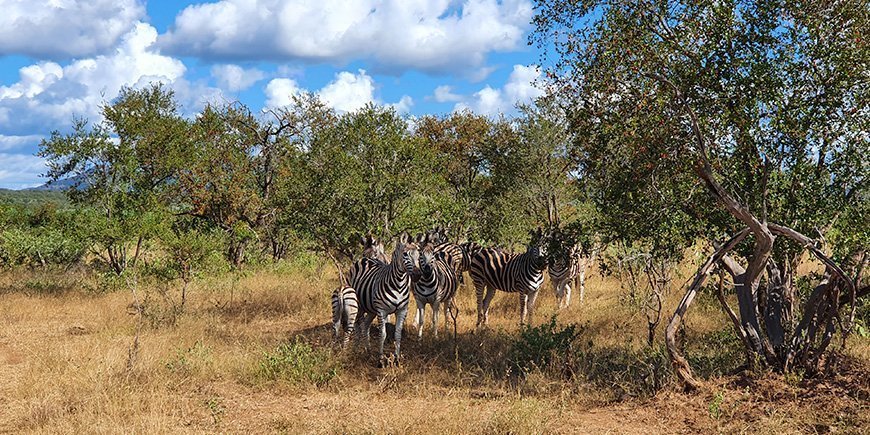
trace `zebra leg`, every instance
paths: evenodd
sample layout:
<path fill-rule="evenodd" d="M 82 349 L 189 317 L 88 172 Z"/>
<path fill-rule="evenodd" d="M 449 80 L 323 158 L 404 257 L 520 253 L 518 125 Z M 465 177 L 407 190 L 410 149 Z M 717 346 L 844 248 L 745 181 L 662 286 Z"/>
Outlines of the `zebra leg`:
<path fill-rule="evenodd" d="M 407 305 L 406 307 L 400 309 L 395 313 L 396 319 L 396 327 L 394 335 L 395 347 L 395 355 L 396 363 L 399 364 L 400 352 L 401 341 L 403 326 L 407 315 L 408 309 Z"/>
<path fill-rule="evenodd" d="M 533 316 L 535 304 L 538 293 L 537 289 L 536 291 L 530 292 L 528 295 L 528 303 L 527 301 L 528 309 L 528 316 L 529 324 L 531 323 L 531 319 Z"/>
<path fill-rule="evenodd" d="M 519 293 L 520 321 L 521 326 L 526 323 L 527 311 L 528 303 L 528 295 L 523 293 Z"/>
<path fill-rule="evenodd" d="M 358 322 L 359 329 L 357 333 L 365 342 L 364 345 L 367 352 L 370 348 L 370 330 L 371 324 L 374 318 L 374 315 L 370 313 L 364 313 L 358 318 Z"/>
<path fill-rule="evenodd" d="M 483 304 L 485 285 L 481 283 L 474 281 L 476 298 L 477 306 L 477 317 L 476 330 L 480 327 L 483 322 Z"/>
<path fill-rule="evenodd" d="M 378 316 L 380 333 L 379 342 L 379 364 L 383 366 L 384 360 L 384 349 L 386 334 L 386 327 L 387 315 L 382 311 L 378 311 L 377 316 Z"/>
<path fill-rule="evenodd" d="M 342 316 L 343 307 L 342 306 L 342 302 L 338 293 L 338 290 L 332 294 L 332 318 L 334 334 L 334 339 L 336 342 L 339 340 Z"/>
<path fill-rule="evenodd" d="M 558 305 L 559 308 L 562 308 L 564 294 L 562 290 L 562 282 L 558 281 L 552 281 L 552 284 L 554 288 L 554 291 Z"/>
<path fill-rule="evenodd" d="M 445 327 L 447 330 L 448 326 L 448 319 L 450 319 L 452 314 L 451 311 L 454 303 L 452 298 L 451 300 L 447 301 L 444 302 L 443 307 L 445 323 Z M 455 319 L 455 316 L 452 317 Z"/>
<path fill-rule="evenodd" d="M 485 327 L 488 323 L 488 313 L 491 302 L 496 292 L 496 289 L 488 287 L 487 292 L 484 298 L 483 303 L 483 324 Z"/>
<path fill-rule="evenodd" d="M 434 335 L 437 339 L 438 333 L 438 314 L 440 306 L 439 307 L 439 302 L 437 300 L 433 303 L 432 318 L 432 325 L 434 333 Z"/>
<path fill-rule="evenodd" d="M 579 293 L 579 300 L 582 304 L 585 294 L 585 285 L 586 265 L 582 263 L 578 272 L 577 278 Z"/>
<path fill-rule="evenodd" d="M 564 291 L 565 299 L 564 308 L 566 308 L 570 305 L 571 293 L 572 289 L 571 284 L 572 284 L 571 280 L 566 280 L 565 284 L 564 285 Z M 560 304 L 560 308 L 562 308 L 561 306 Z"/>
<path fill-rule="evenodd" d="M 352 336 L 354 335 L 357 312 L 351 311 L 347 311 L 345 314 L 345 325 L 346 323 L 344 339 L 343 338 L 342 347 L 346 347 Z"/>
<path fill-rule="evenodd" d="M 424 326 L 425 302 L 421 302 L 420 299 L 417 299 L 417 307 L 414 325 L 417 327 L 418 340 L 422 340 L 422 337 Z"/>

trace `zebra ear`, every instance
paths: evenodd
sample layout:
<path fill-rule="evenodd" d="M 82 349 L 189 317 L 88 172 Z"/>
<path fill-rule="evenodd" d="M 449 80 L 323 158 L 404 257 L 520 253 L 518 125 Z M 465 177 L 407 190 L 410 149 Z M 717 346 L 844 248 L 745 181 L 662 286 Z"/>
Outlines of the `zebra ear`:
<path fill-rule="evenodd" d="M 405 231 L 403 231 L 400 235 L 398 239 L 398 243 L 403 245 L 408 243 L 410 239 L 410 238 L 409 234 Z"/>

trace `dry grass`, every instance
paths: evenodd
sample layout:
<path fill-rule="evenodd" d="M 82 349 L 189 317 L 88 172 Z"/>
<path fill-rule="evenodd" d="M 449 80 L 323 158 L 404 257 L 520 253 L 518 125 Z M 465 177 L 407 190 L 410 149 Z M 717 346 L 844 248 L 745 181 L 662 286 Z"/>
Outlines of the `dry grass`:
<path fill-rule="evenodd" d="M 81 271 L 38 272 L 3 272 L 0 282 L 0 432 L 69 433 L 266 432 L 289 433 L 550 433 L 795 432 L 812 432 L 834 428 L 858 433 L 868 422 L 870 339 L 852 338 L 844 375 L 817 383 L 766 376 L 749 380 L 733 376 L 714 376 L 703 393 L 682 395 L 665 372 L 663 389 L 651 397 L 635 384 L 644 380 L 642 369 L 662 353 L 645 349 L 646 319 L 627 303 L 617 282 L 593 272 L 587 284 L 587 300 L 559 313 L 559 322 L 585 324 L 581 337 L 584 372 L 566 379 L 537 371 L 522 379 L 507 374 L 506 355 L 518 329 L 516 298 L 497 294 L 491 314 L 491 329 L 480 335 L 470 334 L 476 318 L 472 288 L 460 289 L 459 358 L 454 358 L 452 338 L 445 331 L 435 340 L 427 326 L 422 344 L 406 329 L 403 366 L 377 370 L 373 356 L 358 348 L 341 352 L 332 348 L 328 296 L 337 282 L 329 269 L 306 267 L 256 271 L 239 278 L 211 277 L 194 283 L 184 314 L 167 316 L 169 306 L 152 284 L 141 284 L 139 293 L 148 294 L 149 309 L 133 370 L 126 370 L 129 349 L 136 331 L 137 316 L 129 314 L 132 297 L 128 291 L 99 292 L 96 278 Z M 323 383 L 263 374 L 264 354 L 276 355 L 277 346 L 298 341 L 311 345 L 297 348 L 339 369 Z M 712 298 L 701 297 L 686 319 L 689 343 L 708 343 L 711 336 L 728 342 L 727 323 Z M 691 344 L 688 349 L 702 375 L 725 373 L 727 368 L 705 369 L 705 364 L 715 365 L 701 344 Z M 539 299 L 535 324 L 557 312 L 549 285 Z M 681 295 L 677 288 L 668 295 L 666 312 L 671 312 Z"/>

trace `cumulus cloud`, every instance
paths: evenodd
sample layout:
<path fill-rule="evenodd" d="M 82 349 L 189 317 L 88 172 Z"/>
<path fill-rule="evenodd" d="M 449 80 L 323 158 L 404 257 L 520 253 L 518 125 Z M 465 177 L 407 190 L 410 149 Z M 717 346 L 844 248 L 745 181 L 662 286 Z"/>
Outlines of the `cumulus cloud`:
<path fill-rule="evenodd" d="M 500 114 L 508 114 L 515 111 L 515 106 L 519 103 L 530 103 L 545 92 L 534 84 L 540 74 L 540 70 L 535 66 L 515 65 L 505 85 L 499 90 L 488 85 L 474 94 L 471 98 L 457 103 L 454 107 L 454 111 L 468 110 L 488 116 L 496 116 Z"/>
<path fill-rule="evenodd" d="M 389 2 L 378 0 L 364 0 L 349 2 L 342 0 L 222 0 L 217 2 L 188 6 L 177 16 L 173 28 L 161 36 L 160 45 L 171 53 L 223 59 L 300 59 L 312 61 L 343 62 L 360 59 L 372 60 L 376 67 L 401 70 L 412 68 L 438 73 L 475 70 L 479 72 L 489 52 L 515 50 L 524 43 L 524 34 L 533 12 L 529 0 L 466 0 L 457 5 L 456 0 L 412 0 Z"/>
<path fill-rule="evenodd" d="M 183 76 L 187 68 L 180 60 L 157 53 L 152 49 L 157 37 L 157 31 L 148 24 L 138 23 L 123 38 L 113 54 L 80 59 L 65 66 L 52 62 L 41 62 L 21 68 L 18 81 L 8 86 L 0 86 L 0 134 L 11 135 L 34 134 L 45 134 L 47 130 L 68 125 L 73 116 L 81 116 L 93 121 L 98 120 L 100 107 L 104 101 L 113 99 L 123 86 L 143 86 L 153 82 L 162 82 L 177 85 L 182 94 L 186 93 L 189 99 L 197 99 L 208 93 L 206 89 L 191 89 L 194 85 L 184 81 Z"/>
<path fill-rule="evenodd" d="M 232 64 L 223 64 L 221 65 L 216 65 L 211 68 L 211 74 L 217 79 L 219 86 L 231 92 L 241 91 L 249 88 L 255 83 L 266 78 L 266 73 L 255 68 L 245 69 L 240 66 Z"/>
<path fill-rule="evenodd" d="M 442 85 L 435 88 L 433 97 L 435 101 L 440 103 L 451 102 L 458 102 L 463 100 L 463 96 L 456 94 L 452 92 L 452 87 L 448 85 Z"/>
<path fill-rule="evenodd" d="M 144 2 L 136 0 L 51 0 L 47 2 L 37 2 L 30 0 L 3 0 L 1 3 L 3 11 L 0 15 L 0 55 L 20 54 L 38 58 L 63 58 L 85 56 L 101 53 L 115 46 L 118 41 L 135 26 L 138 20 L 145 16 Z"/>
<path fill-rule="evenodd" d="M 339 112 L 351 112 L 359 109 L 370 103 L 385 104 L 375 96 L 377 87 L 373 78 L 360 68 L 356 74 L 346 71 L 336 73 L 333 80 L 315 92 L 325 104 Z M 288 78 L 276 78 L 269 81 L 264 91 L 267 98 L 265 105 L 271 108 L 289 105 L 292 100 L 292 96 L 304 91 L 295 80 Z M 403 95 L 398 102 L 385 105 L 394 108 L 399 114 L 408 114 L 413 104 L 413 100 L 409 95 Z"/>
<path fill-rule="evenodd" d="M 398 114 L 403 115 L 409 114 L 411 109 L 414 104 L 412 97 L 407 95 L 403 95 L 398 102 L 387 105 L 393 108 Z"/>
<path fill-rule="evenodd" d="M 358 109 L 375 100 L 374 96 L 375 84 L 371 76 L 367 75 L 365 70 L 359 70 L 357 75 L 346 71 L 337 73 L 334 80 L 321 89 L 318 93 L 325 103 L 341 112 L 350 112 Z"/>
<path fill-rule="evenodd" d="M 292 97 L 302 91 L 295 80 L 287 78 L 277 78 L 272 80 L 266 85 L 265 92 L 267 98 L 265 105 L 270 108 L 286 106 L 292 102 Z"/>
<path fill-rule="evenodd" d="M 49 61 L 43 61 L 20 68 L 17 82 L 0 87 L 0 151 L 9 151 L 1 165 L 6 171 L 0 181 L 0 185 L 19 187 L 38 182 L 37 174 L 42 167 L 25 159 L 31 158 L 40 137 L 53 130 L 67 130 L 75 116 L 95 122 L 101 121 L 100 108 L 105 102 L 113 100 L 124 86 L 140 87 L 156 82 L 163 82 L 175 91 L 177 99 L 188 113 L 198 110 L 207 102 L 220 98 L 220 90 L 210 87 L 203 81 L 190 81 L 184 78 L 186 67 L 180 60 L 160 54 L 154 48 L 158 33 L 152 26 L 139 22 L 122 37 L 112 53 L 78 59 L 65 65 Z M 15 170 L 7 169 L 8 164 L 20 164 Z"/>

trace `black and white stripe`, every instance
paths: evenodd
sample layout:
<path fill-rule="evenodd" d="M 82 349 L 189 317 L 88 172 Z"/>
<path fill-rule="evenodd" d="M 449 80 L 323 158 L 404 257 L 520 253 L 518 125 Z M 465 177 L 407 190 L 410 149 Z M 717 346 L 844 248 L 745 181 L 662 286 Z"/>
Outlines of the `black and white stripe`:
<path fill-rule="evenodd" d="M 470 269 L 470 274 L 475 286 L 477 301 L 478 318 L 477 323 L 478 328 L 487 324 L 489 306 L 496 290 L 501 290 L 506 292 L 519 293 L 520 311 L 520 324 L 525 323 L 527 312 L 533 310 L 538 291 L 543 281 L 543 271 L 547 267 L 545 245 L 539 243 L 529 246 L 526 252 L 521 254 L 510 254 L 494 248 L 486 248 L 481 250 L 474 256 Z"/>
<path fill-rule="evenodd" d="M 346 345 L 351 335 L 353 335 L 358 309 L 358 302 L 356 293 L 353 287 L 343 286 L 335 290 L 332 295 L 332 304 L 334 336 L 336 341 L 341 340 L 342 346 Z M 343 329 L 344 336 L 340 337 Z"/>
<path fill-rule="evenodd" d="M 548 273 L 552 286 L 553 286 L 560 309 L 569 306 L 570 302 L 572 287 L 572 282 L 580 277 L 580 297 L 581 303 L 583 298 L 583 280 L 585 277 L 585 264 L 582 260 L 581 256 L 581 252 L 578 246 L 574 246 L 564 254 L 557 256 L 548 267 Z"/>
<path fill-rule="evenodd" d="M 350 286 L 356 289 L 360 310 L 357 321 L 359 330 L 364 334 L 367 345 L 369 341 L 369 328 L 375 317 L 379 319 L 380 333 L 379 355 L 382 362 L 384 355 L 383 351 L 386 333 L 386 321 L 389 314 L 396 314 L 395 343 L 395 355 L 398 360 L 400 353 L 401 335 L 404 322 L 407 315 L 410 293 L 411 276 L 419 273 L 417 265 L 419 254 L 417 245 L 410 242 L 409 236 L 403 232 L 398 241 L 390 264 L 366 258 L 359 260 L 351 267 L 350 278 Z"/>
<path fill-rule="evenodd" d="M 363 249 L 362 257 L 378 260 L 385 263 L 389 263 L 389 259 L 386 257 L 383 243 L 377 238 L 371 235 L 366 236 L 361 238 L 361 242 Z"/>
<path fill-rule="evenodd" d="M 456 312 L 454 300 L 458 284 L 456 270 L 447 260 L 443 253 L 436 253 L 433 247 L 427 246 L 421 251 L 420 258 L 421 277 L 413 286 L 413 290 L 417 308 L 417 314 L 415 320 L 418 330 L 418 338 L 422 338 L 425 309 L 427 304 L 432 306 L 432 325 L 436 338 L 438 333 L 438 313 L 440 305 L 444 304 L 445 319 L 452 316 L 455 332 L 456 326 Z"/>
<path fill-rule="evenodd" d="M 460 244 L 448 243 L 441 243 L 435 246 L 434 250 L 436 254 L 443 254 L 446 262 L 452 266 L 456 272 L 460 284 L 464 282 L 463 273 L 469 270 L 473 256 L 483 247 L 475 242 L 465 242 Z"/>

